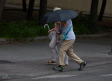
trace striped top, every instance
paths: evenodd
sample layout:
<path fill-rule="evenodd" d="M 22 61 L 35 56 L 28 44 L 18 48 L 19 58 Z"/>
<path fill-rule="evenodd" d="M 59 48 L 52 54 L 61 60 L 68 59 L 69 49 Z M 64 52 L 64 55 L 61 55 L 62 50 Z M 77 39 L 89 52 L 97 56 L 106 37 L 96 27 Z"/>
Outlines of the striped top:
<path fill-rule="evenodd" d="M 56 32 L 55 36 L 59 36 L 60 35 L 61 25 L 57 25 L 55 22 L 55 32 Z"/>

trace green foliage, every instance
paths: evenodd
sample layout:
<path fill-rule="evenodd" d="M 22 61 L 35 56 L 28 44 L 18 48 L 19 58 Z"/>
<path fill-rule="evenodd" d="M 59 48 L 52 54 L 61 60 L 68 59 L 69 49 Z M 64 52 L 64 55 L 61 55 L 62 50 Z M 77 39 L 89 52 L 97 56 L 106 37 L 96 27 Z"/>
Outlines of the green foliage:
<path fill-rule="evenodd" d="M 44 26 L 39 26 L 37 21 L 25 21 L 19 22 L 15 21 L 17 22 L 4 23 L 6 22 L 0 24 L 0 37 L 4 38 L 8 38 L 9 39 L 13 38 L 17 40 L 21 39 L 22 38 L 27 39 L 28 38 L 32 38 L 40 36 L 44 36 L 48 35 L 48 34 L 47 30 L 48 32 L 47 28 L 44 28 Z"/>
<path fill-rule="evenodd" d="M 81 11 L 78 16 L 74 19 L 72 19 L 73 24 L 74 26 L 74 30 L 75 34 L 79 35 L 82 34 L 90 34 L 91 32 L 91 16 L 89 15 L 83 15 Z"/>
<path fill-rule="evenodd" d="M 48 36 L 48 30 L 47 26 L 45 29 L 43 24 L 42 26 L 38 25 L 38 21 L 36 20 L 31 20 L 29 21 L 24 21 L 18 22 L 19 21 L 14 22 L 11 22 L 7 23 L 9 22 L 0 23 L 0 37 L 3 38 L 12 39 L 12 38 L 16 40 L 25 39 L 37 37 L 42 36 Z M 72 19 L 73 25 L 74 28 L 73 28 L 76 35 L 91 34 L 91 17 L 88 15 L 83 15 L 81 11 L 78 16 L 74 19 Z M 50 28 L 50 29 L 54 28 L 54 23 L 50 23 L 48 24 Z"/>

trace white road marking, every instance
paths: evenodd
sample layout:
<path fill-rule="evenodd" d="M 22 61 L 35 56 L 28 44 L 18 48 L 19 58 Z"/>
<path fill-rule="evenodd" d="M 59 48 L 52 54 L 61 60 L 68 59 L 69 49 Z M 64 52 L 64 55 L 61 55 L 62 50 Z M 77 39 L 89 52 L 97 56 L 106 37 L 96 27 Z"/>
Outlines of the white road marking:
<path fill-rule="evenodd" d="M 49 75 L 51 76 L 47 76 L 34 78 L 32 79 L 37 79 L 50 78 L 62 78 L 69 77 L 78 76 L 76 75 Z"/>
<path fill-rule="evenodd" d="M 100 75 L 103 76 L 112 76 L 112 74 L 107 74 L 105 75 Z"/>

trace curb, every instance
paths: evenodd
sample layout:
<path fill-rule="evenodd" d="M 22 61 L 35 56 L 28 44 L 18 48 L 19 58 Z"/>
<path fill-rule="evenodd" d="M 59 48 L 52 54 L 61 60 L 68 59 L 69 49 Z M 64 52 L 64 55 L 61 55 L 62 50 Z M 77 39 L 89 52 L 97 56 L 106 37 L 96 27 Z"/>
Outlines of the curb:
<path fill-rule="evenodd" d="M 29 41 L 35 41 L 40 40 L 41 41 L 46 40 L 50 40 L 48 36 L 43 36 L 45 37 L 38 37 L 25 39 L 24 38 L 20 40 L 28 42 Z M 14 39 L 10 39 L 8 40 L 4 38 L 0 38 L 0 44 L 9 44 L 9 43 L 13 44 L 16 43 L 20 43 L 18 41 L 14 41 Z"/>
<path fill-rule="evenodd" d="M 111 36 L 108 34 L 92 34 L 90 35 L 76 35 L 76 38 L 92 38 L 105 37 L 112 37 L 112 36 Z M 28 38 L 27 41 L 35 41 L 42 40 L 40 41 L 45 40 L 49 40 L 51 39 L 47 36 L 42 36 L 44 37 L 38 37 L 32 38 Z M 8 40 L 4 38 L 0 38 L 0 44 L 7 44 L 11 42 L 12 43 L 18 43 L 13 41 L 15 40 L 13 39 Z M 26 39 L 21 39 L 24 41 Z"/>
<path fill-rule="evenodd" d="M 88 37 L 92 38 L 97 37 L 112 37 L 108 34 L 93 34 L 89 35 L 76 35 L 76 37 Z"/>

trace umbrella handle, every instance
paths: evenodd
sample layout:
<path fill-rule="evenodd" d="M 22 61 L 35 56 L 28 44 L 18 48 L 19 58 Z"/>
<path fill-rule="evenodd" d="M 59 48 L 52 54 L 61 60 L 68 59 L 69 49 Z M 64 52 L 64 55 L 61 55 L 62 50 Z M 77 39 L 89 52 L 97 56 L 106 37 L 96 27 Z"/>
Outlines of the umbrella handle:
<path fill-rule="evenodd" d="M 44 29 L 47 25 L 49 31 L 50 29 L 48 24 L 45 24 L 44 27 Z"/>

